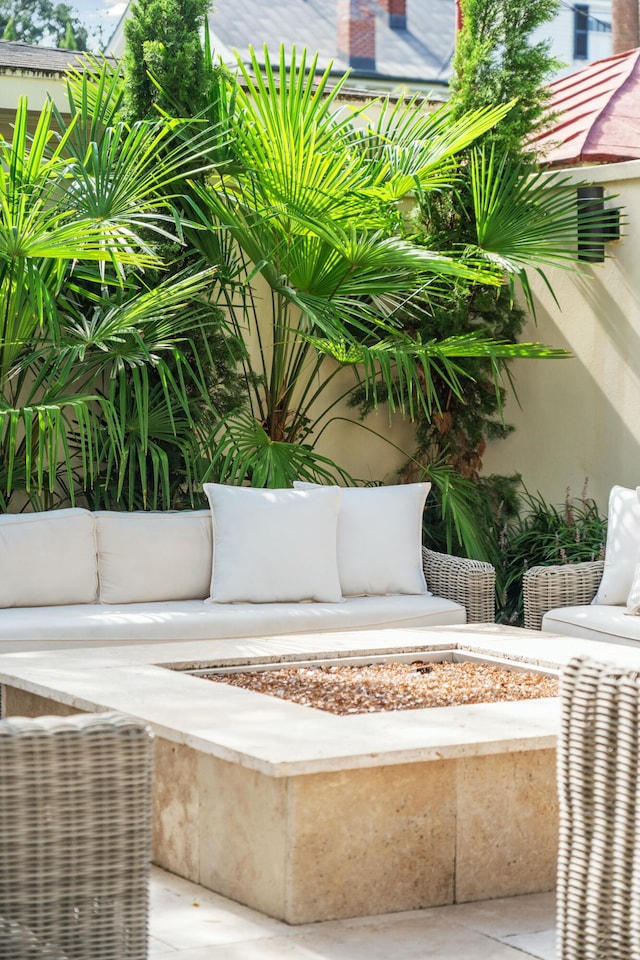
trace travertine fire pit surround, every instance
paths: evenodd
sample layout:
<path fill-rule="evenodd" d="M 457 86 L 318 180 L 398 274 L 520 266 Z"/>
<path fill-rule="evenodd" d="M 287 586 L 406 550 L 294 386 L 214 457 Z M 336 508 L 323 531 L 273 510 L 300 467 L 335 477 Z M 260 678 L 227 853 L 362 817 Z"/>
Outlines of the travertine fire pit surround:
<path fill-rule="evenodd" d="M 555 751 L 560 706 L 557 699 L 497 703 L 399 712 L 338 716 L 242 689 L 198 679 L 164 668 L 249 663 L 254 657 L 293 660 L 319 655 L 456 648 L 481 655 L 507 657 L 540 666 L 555 667 L 580 652 L 608 660 L 613 645 L 499 627 L 473 625 L 422 630 L 389 630 L 211 642 L 188 642 L 0 656 L 0 673 L 7 716 L 117 709 L 147 721 L 156 733 L 155 861 L 173 872 L 290 923 L 363 915 L 548 890 L 554 888 L 557 826 Z"/>

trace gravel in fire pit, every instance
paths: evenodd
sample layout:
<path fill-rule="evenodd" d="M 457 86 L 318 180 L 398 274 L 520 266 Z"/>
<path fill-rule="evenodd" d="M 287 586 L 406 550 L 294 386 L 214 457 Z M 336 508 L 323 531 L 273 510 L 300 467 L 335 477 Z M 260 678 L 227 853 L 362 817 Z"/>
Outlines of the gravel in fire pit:
<path fill-rule="evenodd" d="M 509 701 L 559 696 L 557 678 L 523 671 L 513 671 L 490 664 L 416 661 L 412 663 L 378 663 L 365 666 L 338 666 L 322 665 L 300 668 L 286 668 L 222 675 L 206 675 L 206 679 L 238 686 L 340 715 L 450 706 L 483 702 Z"/>

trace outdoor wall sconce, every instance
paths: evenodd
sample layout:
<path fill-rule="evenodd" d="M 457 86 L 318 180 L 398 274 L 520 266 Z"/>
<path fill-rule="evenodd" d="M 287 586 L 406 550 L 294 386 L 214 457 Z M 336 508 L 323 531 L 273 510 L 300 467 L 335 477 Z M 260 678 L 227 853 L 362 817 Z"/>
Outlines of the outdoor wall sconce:
<path fill-rule="evenodd" d="M 605 258 L 605 243 L 620 239 L 620 209 L 616 207 L 604 208 L 604 187 L 591 185 L 577 188 L 578 216 L 578 257 L 581 261 L 592 262 L 603 262 Z"/>

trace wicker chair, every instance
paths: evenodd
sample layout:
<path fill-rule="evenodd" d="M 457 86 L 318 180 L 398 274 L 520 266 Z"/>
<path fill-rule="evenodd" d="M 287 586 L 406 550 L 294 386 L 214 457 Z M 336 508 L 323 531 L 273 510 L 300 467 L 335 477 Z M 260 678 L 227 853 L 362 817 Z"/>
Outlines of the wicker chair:
<path fill-rule="evenodd" d="M 147 956 L 148 922 L 148 888 L 151 848 L 152 735 L 145 726 L 121 714 L 105 713 L 70 717 L 16 718 L 0 721 L 0 960 L 144 960 Z"/>
<path fill-rule="evenodd" d="M 558 745 L 560 820 L 558 872 L 558 960 L 638 960 L 640 950 L 640 672 L 577 657 L 564 668 L 562 676 L 562 727 Z"/>
<path fill-rule="evenodd" d="M 423 565 L 428 588 L 434 595 L 460 603 L 466 608 L 468 623 L 495 623 L 495 569 L 490 563 L 439 553 L 423 548 Z"/>
<path fill-rule="evenodd" d="M 598 560 L 573 564 L 549 566 L 535 566 L 526 571 L 523 578 L 524 616 L 524 627 L 531 629 L 541 630 L 542 619 L 548 611 L 560 607 L 590 604 L 597 591 L 602 577 L 604 566 L 604 560 Z"/>

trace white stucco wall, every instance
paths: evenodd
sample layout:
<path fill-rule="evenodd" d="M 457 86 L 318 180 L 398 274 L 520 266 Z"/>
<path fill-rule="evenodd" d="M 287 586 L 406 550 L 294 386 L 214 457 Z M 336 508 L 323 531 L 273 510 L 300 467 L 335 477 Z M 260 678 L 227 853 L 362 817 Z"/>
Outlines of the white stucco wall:
<path fill-rule="evenodd" d="M 584 264 L 580 276 L 553 269 L 548 274 L 562 309 L 558 308 L 540 281 L 536 281 L 537 325 L 530 321 L 521 339 L 540 341 L 572 351 L 572 359 L 556 361 L 517 361 L 513 366 L 521 409 L 512 396 L 507 402 L 505 418 L 517 428 L 512 437 L 491 444 L 484 459 L 486 473 L 520 472 L 529 491 L 539 491 L 551 503 L 562 503 L 567 485 L 573 495 L 579 495 L 588 477 L 588 492 L 605 512 L 610 487 L 616 483 L 631 487 L 640 484 L 640 266 L 637 258 L 640 247 L 640 161 L 577 169 L 574 178 L 603 185 L 606 194 L 618 194 L 606 206 L 623 205 L 626 219 L 621 240 L 606 247 L 608 258 L 603 264 Z"/>

